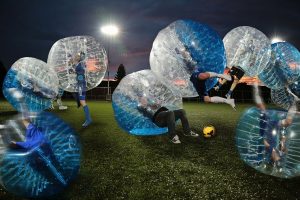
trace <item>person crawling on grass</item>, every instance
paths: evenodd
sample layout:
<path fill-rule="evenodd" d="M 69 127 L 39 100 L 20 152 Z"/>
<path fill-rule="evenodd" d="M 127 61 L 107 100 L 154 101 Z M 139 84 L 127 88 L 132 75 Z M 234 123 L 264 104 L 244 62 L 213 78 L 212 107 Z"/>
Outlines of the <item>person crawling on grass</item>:
<path fill-rule="evenodd" d="M 297 111 L 296 102 L 290 106 L 286 118 L 281 120 L 271 120 L 271 117 L 267 114 L 265 105 L 260 94 L 257 82 L 253 86 L 253 92 L 255 101 L 257 108 L 261 111 L 260 118 L 260 134 L 263 138 L 263 142 L 265 147 L 265 156 L 266 162 L 273 165 L 273 166 L 280 167 L 282 166 L 282 162 L 284 158 L 287 151 L 286 146 L 286 142 L 285 129 L 292 124 L 295 115 Z"/>
<path fill-rule="evenodd" d="M 170 110 L 163 106 L 159 105 L 159 104 L 154 102 L 150 102 L 147 98 L 142 95 L 139 95 L 139 103 L 137 107 L 138 110 L 146 117 L 150 118 L 154 124 L 155 124 L 159 127 L 168 127 L 168 134 L 172 143 L 176 144 L 180 144 L 181 142 L 178 136 L 175 131 L 176 122 L 179 118 L 181 121 L 185 136 L 198 137 L 199 135 L 191 130 L 190 127 L 186 114 L 185 110 L 181 109 L 175 110 Z"/>
<path fill-rule="evenodd" d="M 200 98 L 201 103 L 202 102 L 209 103 L 225 103 L 229 105 L 235 110 L 235 104 L 234 99 L 227 99 L 217 96 L 210 97 L 208 93 L 208 90 L 206 84 L 207 80 L 211 78 L 217 77 L 225 79 L 229 81 L 231 81 L 231 76 L 227 74 L 218 74 L 214 72 L 202 71 L 198 69 L 200 68 L 196 66 L 199 64 L 192 59 L 187 46 L 184 46 L 184 49 L 180 50 L 178 48 L 174 48 L 177 54 L 181 54 L 186 65 L 189 70 L 192 71 L 192 75 L 190 76 L 190 80 L 192 83 Z"/>

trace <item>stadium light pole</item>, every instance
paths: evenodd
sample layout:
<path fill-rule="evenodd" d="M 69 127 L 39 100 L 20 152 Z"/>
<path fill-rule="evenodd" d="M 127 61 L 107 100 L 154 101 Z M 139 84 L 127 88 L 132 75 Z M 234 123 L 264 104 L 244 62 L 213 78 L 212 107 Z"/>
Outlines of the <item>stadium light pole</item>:
<path fill-rule="evenodd" d="M 109 85 L 110 87 L 109 82 L 110 84 L 109 75 L 110 59 L 109 51 L 110 49 L 110 44 L 113 37 L 117 36 L 119 32 L 119 28 L 116 25 L 112 24 L 107 24 L 109 25 L 105 25 L 101 27 L 101 31 L 104 35 L 108 37 L 108 43 L 107 56 L 108 60 L 107 73 L 108 81 L 107 92 L 107 96 L 110 96 Z"/>

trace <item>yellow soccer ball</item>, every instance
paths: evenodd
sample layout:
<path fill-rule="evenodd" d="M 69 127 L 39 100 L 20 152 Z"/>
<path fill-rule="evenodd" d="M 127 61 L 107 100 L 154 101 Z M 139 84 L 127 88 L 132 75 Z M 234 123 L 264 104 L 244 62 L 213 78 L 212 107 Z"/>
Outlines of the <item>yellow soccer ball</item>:
<path fill-rule="evenodd" d="M 210 138 L 214 136 L 216 131 L 214 126 L 210 125 L 206 126 L 203 128 L 203 136 L 206 138 Z"/>

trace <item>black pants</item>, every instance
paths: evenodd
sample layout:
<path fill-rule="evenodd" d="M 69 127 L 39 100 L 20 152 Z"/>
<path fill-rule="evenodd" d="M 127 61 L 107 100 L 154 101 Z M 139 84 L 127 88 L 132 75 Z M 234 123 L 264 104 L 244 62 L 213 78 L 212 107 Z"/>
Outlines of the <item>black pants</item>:
<path fill-rule="evenodd" d="M 181 120 L 182 126 L 185 133 L 185 134 L 189 134 L 190 132 L 190 128 L 189 123 L 187 119 L 185 110 L 182 109 L 171 111 L 170 110 L 166 111 L 163 111 L 156 115 L 154 122 L 157 126 L 162 127 L 168 127 L 168 132 L 169 136 L 171 139 L 176 135 L 175 130 L 176 121 L 179 119 Z"/>

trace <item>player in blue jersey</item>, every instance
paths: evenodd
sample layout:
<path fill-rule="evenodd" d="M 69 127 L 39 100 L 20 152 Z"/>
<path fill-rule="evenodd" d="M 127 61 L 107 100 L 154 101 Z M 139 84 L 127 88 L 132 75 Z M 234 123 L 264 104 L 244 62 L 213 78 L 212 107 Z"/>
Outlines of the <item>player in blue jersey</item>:
<path fill-rule="evenodd" d="M 191 74 L 190 80 L 192 83 L 200 98 L 200 101 L 203 101 L 207 103 L 211 102 L 212 103 L 224 103 L 229 104 L 235 111 L 235 104 L 234 99 L 227 99 L 217 96 L 210 97 L 208 93 L 208 90 L 206 85 L 206 81 L 211 78 L 215 78 L 216 77 L 225 79 L 229 81 L 231 80 L 231 76 L 227 74 L 218 74 L 214 72 L 210 72 L 204 71 L 199 70 L 199 67 L 197 67 L 198 63 L 192 59 L 187 47 L 185 45 L 183 50 L 179 50 L 175 48 L 176 53 L 182 55 L 183 60 L 185 63 L 189 71 L 192 71 L 192 76 Z"/>
<path fill-rule="evenodd" d="M 260 111 L 260 135 L 263 139 L 263 141 L 265 148 L 265 160 L 266 162 L 275 166 L 280 167 L 283 159 L 286 152 L 286 142 L 285 129 L 292 124 L 294 115 L 296 114 L 297 110 L 296 106 L 296 102 L 290 106 L 286 118 L 281 120 L 271 120 L 266 111 L 266 107 L 261 96 L 257 83 L 252 87 L 254 88 L 253 92 L 256 105 Z M 259 154 L 264 151 L 261 149 L 259 149 Z"/>
<path fill-rule="evenodd" d="M 85 114 L 85 122 L 81 125 L 84 127 L 86 127 L 92 123 L 92 121 L 90 113 L 89 108 L 86 102 L 86 81 L 85 77 L 86 65 L 84 61 L 85 57 L 85 53 L 83 52 L 79 52 L 75 57 L 75 58 L 70 61 L 71 63 L 75 68 L 77 82 L 77 86 L 78 92 L 76 95 L 76 99 L 77 101 L 78 107 L 82 106 Z"/>

